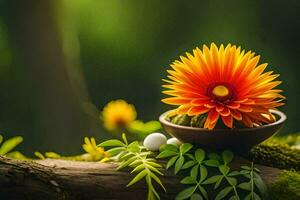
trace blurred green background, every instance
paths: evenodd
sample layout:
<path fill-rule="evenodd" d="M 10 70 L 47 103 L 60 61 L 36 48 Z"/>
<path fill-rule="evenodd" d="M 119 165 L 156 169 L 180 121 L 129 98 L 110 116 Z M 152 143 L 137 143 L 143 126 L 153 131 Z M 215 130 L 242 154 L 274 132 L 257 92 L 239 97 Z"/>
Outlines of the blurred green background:
<path fill-rule="evenodd" d="M 109 137 L 98 118 L 99 112 L 106 103 L 113 99 L 122 98 L 135 105 L 140 119 L 146 120 L 157 119 L 160 113 L 170 108 L 161 103 L 161 79 L 166 76 L 166 70 L 171 62 L 187 51 L 190 51 L 197 46 L 214 42 L 218 44 L 237 44 L 248 50 L 253 50 L 262 56 L 262 62 L 269 62 L 268 70 L 273 70 L 281 74 L 280 78 L 284 83 L 279 87 L 285 90 L 287 98 L 286 105 L 281 108 L 288 116 L 288 121 L 281 133 L 291 133 L 299 131 L 300 111 L 299 105 L 300 93 L 299 74 L 300 36 L 300 0 L 276 1 L 262 1 L 258 0 L 244 1 L 237 0 L 219 1 L 190 1 L 168 0 L 163 1 L 119 0 L 0 0 L 0 131 L 5 136 L 22 135 L 25 140 L 20 149 L 31 156 L 34 150 L 47 151 L 52 150 L 66 154 L 79 153 L 84 136 L 94 136 L 98 139 Z"/>

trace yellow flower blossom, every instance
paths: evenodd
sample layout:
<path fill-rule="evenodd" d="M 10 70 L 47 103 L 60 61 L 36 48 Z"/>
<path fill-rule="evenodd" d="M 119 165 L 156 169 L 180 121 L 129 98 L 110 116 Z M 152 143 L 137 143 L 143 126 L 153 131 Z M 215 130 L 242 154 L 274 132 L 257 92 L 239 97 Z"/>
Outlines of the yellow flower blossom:
<path fill-rule="evenodd" d="M 96 138 L 90 137 L 92 138 L 85 137 L 84 140 L 85 144 L 82 145 L 83 149 L 92 157 L 92 160 L 99 160 L 104 161 L 108 160 L 109 154 L 102 148 L 97 146 L 95 139 Z"/>
<path fill-rule="evenodd" d="M 100 116 L 101 119 L 103 120 L 104 126 L 107 130 L 112 131 L 122 129 L 128 127 L 136 118 L 137 114 L 135 109 L 133 105 L 129 104 L 125 101 L 120 99 L 121 100 L 115 100 L 108 103 L 104 108 Z"/>

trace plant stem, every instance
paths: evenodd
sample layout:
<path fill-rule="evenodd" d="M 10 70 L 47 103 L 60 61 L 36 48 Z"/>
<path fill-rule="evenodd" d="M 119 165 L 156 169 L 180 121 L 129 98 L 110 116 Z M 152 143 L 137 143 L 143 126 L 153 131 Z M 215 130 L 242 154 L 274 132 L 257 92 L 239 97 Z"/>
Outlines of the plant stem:
<path fill-rule="evenodd" d="M 254 169 L 253 162 L 251 164 L 250 178 L 251 184 L 251 199 L 254 200 L 254 174 L 253 176 L 254 171 L 253 173 Z"/>
<path fill-rule="evenodd" d="M 143 164 L 145 169 L 147 172 L 147 176 L 149 176 L 148 189 L 148 200 L 152 198 L 150 198 L 150 194 L 152 191 L 152 187 L 154 191 L 154 188 L 152 184 L 152 179 L 150 173 L 151 175 L 151 172 L 148 167 L 147 164 L 146 162 L 145 164 L 145 158 L 139 155 L 141 154 L 137 153 L 134 153 L 138 158 L 139 159 L 141 160 Z"/>
<path fill-rule="evenodd" d="M 235 195 L 237 199 L 237 200 L 241 200 L 240 199 L 235 186 L 232 184 L 231 183 L 228 179 L 228 177 L 226 176 L 224 176 L 227 182 L 230 184 L 234 191 Z"/>
<path fill-rule="evenodd" d="M 235 186 L 233 186 L 234 191 L 235 195 L 236 196 L 238 200 L 240 200 L 240 198 L 239 197 Z"/>

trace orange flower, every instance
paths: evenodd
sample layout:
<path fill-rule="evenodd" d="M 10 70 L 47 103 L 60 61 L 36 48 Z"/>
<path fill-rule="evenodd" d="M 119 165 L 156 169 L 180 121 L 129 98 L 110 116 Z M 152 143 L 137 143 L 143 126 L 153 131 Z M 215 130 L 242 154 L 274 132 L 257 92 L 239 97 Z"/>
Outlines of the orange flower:
<path fill-rule="evenodd" d="M 162 99 L 164 103 L 178 106 L 176 110 L 177 114 L 187 114 L 191 116 L 207 113 L 207 118 L 204 127 L 209 129 L 213 129 L 220 117 L 227 127 L 233 128 L 233 120 L 241 121 L 245 126 L 250 127 L 256 126 L 275 121 L 274 116 L 268 111 L 284 104 L 281 101 L 286 98 L 279 93 L 283 90 L 275 89 L 282 81 L 272 81 L 280 75 L 271 72 L 263 72 L 267 66 L 267 63 L 259 64 L 260 56 L 255 56 L 254 52 L 248 51 L 247 53 L 239 47 L 229 44 L 225 48 L 222 44 L 219 48 L 212 42 L 210 49 L 204 44 L 202 52 L 199 48 L 193 49 L 193 55 L 186 53 L 187 57 L 181 56 L 181 61 L 176 60 L 171 66 L 174 70 L 167 70 L 169 80 L 162 79 L 169 84 L 162 86 L 168 90 L 162 92 L 173 97 Z"/>

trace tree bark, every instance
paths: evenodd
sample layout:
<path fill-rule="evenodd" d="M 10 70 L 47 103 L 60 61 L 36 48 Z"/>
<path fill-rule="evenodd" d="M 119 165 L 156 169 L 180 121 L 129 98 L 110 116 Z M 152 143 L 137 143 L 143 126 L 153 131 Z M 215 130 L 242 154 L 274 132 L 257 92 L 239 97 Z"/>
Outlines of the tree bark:
<path fill-rule="evenodd" d="M 10 159 L 0 155 L 0 199 L 41 199 L 45 200 L 76 199 L 88 200 L 99 199 L 146 199 L 147 193 L 147 185 L 142 181 L 130 187 L 125 187 L 133 177 L 128 171 L 116 171 L 116 163 L 110 163 L 84 162 L 61 160 L 49 159 L 34 161 L 25 161 Z M 178 176 L 174 176 L 172 172 L 164 170 L 164 176 L 160 178 L 168 191 L 167 193 L 159 189 L 158 191 L 162 199 L 174 199 L 177 193 L 184 188 L 179 182 L 182 177 Z M 261 170 L 262 177 L 267 184 L 274 182 L 281 170 L 274 168 L 258 165 L 255 166 Z M 248 161 L 239 158 L 234 160 L 232 167 L 239 166 L 248 162 Z"/>
<path fill-rule="evenodd" d="M 31 152 L 36 150 L 39 145 L 41 152 L 54 146 L 58 152 L 64 151 L 75 154 L 79 152 L 76 146 L 81 145 L 81 138 L 85 135 L 82 133 L 97 133 L 102 130 L 99 120 L 99 114 L 96 108 L 90 101 L 84 78 L 80 64 L 80 48 L 75 25 L 72 16 L 71 1 L 63 0 L 16 0 L 3 2 L 5 7 L 4 21 L 7 27 L 9 38 L 12 45 L 15 58 L 14 68 L 19 67 L 25 67 L 27 73 L 23 75 L 30 80 L 30 90 L 26 91 L 28 94 L 29 101 L 25 101 L 24 106 L 30 101 L 35 103 L 32 108 L 33 116 L 24 115 L 34 120 L 30 130 L 25 131 L 25 135 L 31 133 L 30 138 L 34 138 L 31 146 L 24 148 Z M 61 136 L 59 142 L 53 135 Z M 22 73 L 21 70 L 13 72 Z"/>

